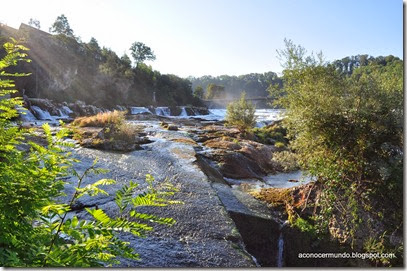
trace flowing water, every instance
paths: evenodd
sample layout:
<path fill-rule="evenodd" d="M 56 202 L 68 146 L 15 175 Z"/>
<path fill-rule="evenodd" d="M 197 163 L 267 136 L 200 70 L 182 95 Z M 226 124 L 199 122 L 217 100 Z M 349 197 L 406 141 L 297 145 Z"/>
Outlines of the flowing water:
<path fill-rule="evenodd" d="M 171 111 L 169 107 L 155 107 L 155 114 L 161 116 L 171 117 L 188 118 L 197 118 L 210 121 L 221 121 L 225 120 L 226 114 L 226 109 L 209 109 L 209 114 L 205 115 L 201 115 L 194 112 L 194 115 L 189 115 L 184 106 L 181 108 L 181 112 L 179 116 L 171 116 Z M 281 120 L 284 115 L 284 109 L 256 109 L 255 113 L 257 120 L 256 118 L 256 127 L 262 127 L 271 123 L 277 120 Z M 150 110 L 145 107 L 131 107 L 131 114 L 135 115 L 138 114 L 147 113 L 145 112 L 151 113 Z"/>
<path fill-rule="evenodd" d="M 33 115 L 31 111 L 27 110 L 27 109 L 22 107 L 18 107 L 17 110 L 19 112 L 21 120 L 27 122 L 32 122 L 37 121 L 37 118 Z"/>
<path fill-rule="evenodd" d="M 182 107 L 182 108 L 181 112 L 179 116 L 182 117 L 188 117 L 188 114 L 185 108 L 186 107 Z"/>
<path fill-rule="evenodd" d="M 39 120 L 46 120 L 55 121 L 55 118 L 51 116 L 49 112 L 45 110 L 42 110 L 40 107 L 36 106 L 31 106 L 32 110 L 35 111 L 36 114 Z"/>
<path fill-rule="evenodd" d="M 275 121 L 280 120 L 283 118 L 285 110 L 281 109 L 256 109 L 255 113 L 256 119 L 256 126 L 258 127 L 262 127 L 271 123 Z M 215 120 L 220 121 L 225 120 L 226 114 L 226 109 L 209 109 L 210 114 L 208 115 L 201 115 L 195 116 L 202 119 L 209 120 Z"/>
<path fill-rule="evenodd" d="M 171 112 L 169 108 L 167 107 L 159 107 L 155 108 L 155 111 L 156 115 L 165 116 L 170 116 L 171 114 Z"/>
<path fill-rule="evenodd" d="M 131 107 L 130 110 L 131 110 L 131 114 L 134 115 L 139 114 L 148 113 L 152 114 L 151 113 L 146 107 Z"/>
<path fill-rule="evenodd" d="M 279 236 L 278 243 L 277 263 L 277 267 L 283 267 L 283 262 L 284 244 L 283 233 L 281 232 Z"/>

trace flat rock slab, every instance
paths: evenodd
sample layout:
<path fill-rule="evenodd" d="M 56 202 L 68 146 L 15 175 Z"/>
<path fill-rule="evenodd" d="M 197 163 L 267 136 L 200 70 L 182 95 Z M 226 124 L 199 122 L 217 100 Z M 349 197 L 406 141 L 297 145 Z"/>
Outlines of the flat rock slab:
<path fill-rule="evenodd" d="M 199 168 L 196 164 L 195 151 L 193 146 L 182 140 L 188 137 L 180 132 L 160 130 L 153 138 L 154 142 L 146 145 L 144 150 L 136 151 L 123 154 L 92 149 L 79 148 L 74 151 L 74 156 L 83 162 L 75 166 L 79 172 L 83 172 L 98 157 L 98 166 L 111 170 L 103 176 L 90 176 L 84 180 L 83 186 L 102 178 L 114 178 L 118 184 L 104 187 L 111 196 L 89 197 L 85 196 L 79 199 L 77 214 L 84 218 L 89 217 L 80 206 L 98 206 L 111 216 L 117 215 L 117 208 L 113 201 L 115 191 L 131 180 L 139 182 L 141 190 L 147 186 L 143 181 L 145 174 L 152 174 L 155 178 L 158 185 L 165 180 L 169 180 L 172 184 L 180 190 L 172 199 L 185 203 L 164 207 L 146 208 L 142 210 L 164 217 L 173 217 L 177 222 L 171 227 L 156 224 L 154 232 L 145 238 L 138 238 L 130 234 L 122 234 L 123 239 L 129 242 L 141 256 L 142 261 L 132 261 L 123 259 L 120 266 L 127 267 L 254 267 L 255 265 L 250 256 L 241 249 L 242 238 L 204 173 Z M 66 185 L 66 191 L 68 195 L 74 192 L 74 185 Z M 65 197 L 60 201 L 67 201 Z"/>

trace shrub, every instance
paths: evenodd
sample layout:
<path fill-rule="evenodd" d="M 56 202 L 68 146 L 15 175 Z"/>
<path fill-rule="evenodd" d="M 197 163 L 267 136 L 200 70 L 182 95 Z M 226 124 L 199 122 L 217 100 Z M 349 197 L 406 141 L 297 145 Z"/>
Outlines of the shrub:
<path fill-rule="evenodd" d="M 286 145 L 282 142 L 276 142 L 275 145 L 275 147 L 280 148 L 282 148 Z"/>
<path fill-rule="evenodd" d="M 121 111 L 113 110 L 115 111 L 99 113 L 96 115 L 76 118 L 73 122 L 73 125 L 76 125 L 82 127 L 104 127 L 110 125 L 120 125 L 124 122 L 126 113 L 126 111 Z"/>
<path fill-rule="evenodd" d="M 228 126 L 236 126 L 240 131 L 244 132 L 251 128 L 253 128 L 256 122 L 255 110 L 255 106 L 250 102 L 246 101 L 246 94 L 244 91 L 241 95 L 240 100 L 233 102 L 228 104 L 227 108 L 226 117 L 226 122 Z"/>
<path fill-rule="evenodd" d="M 285 60 L 283 75 L 285 95 L 278 100 L 279 104 L 286 108 L 284 123 L 291 139 L 291 146 L 298 155 L 300 165 L 313 175 L 319 177 L 318 181 L 322 184 L 317 225 L 327 230 L 329 223 L 339 219 L 340 227 L 346 229 L 350 237 L 350 243 L 357 241 L 359 245 L 364 241 L 357 237 L 357 233 L 376 235 L 377 230 L 369 227 L 369 223 L 362 220 L 362 213 L 370 209 L 369 216 L 382 220 L 390 232 L 394 232 L 397 226 L 402 224 L 403 197 L 402 193 L 403 171 L 403 61 L 395 58 L 385 65 L 373 63 L 354 69 L 350 76 L 344 75 L 332 65 L 324 62 L 322 56 L 307 56 L 304 48 L 295 45 L 290 41 L 286 41 L 286 49 L 279 53 Z M 389 214 L 383 218 L 379 217 L 380 212 Z M 364 227 L 358 227 L 363 223 Z"/>
<path fill-rule="evenodd" d="M 287 130 L 282 126 L 281 122 L 277 122 L 273 124 L 271 124 L 271 125 L 259 128 L 254 128 L 251 130 L 254 134 L 256 137 L 256 141 L 257 141 L 264 144 L 276 144 L 276 142 L 280 142 L 287 146 L 288 142 L 288 139 L 286 138 L 287 132 Z"/>
<path fill-rule="evenodd" d="M 272 159 L 277 162 L 280 163 L 286 173 L 287 172 L 294 171 L 299 169 L 299 166 L 297 160 L 297 155 L 290 151 L 280 151 L 282 152 L 277 152 L 273 153 L 273 157 Z"/>
<path fill-rule="evenodd" d="M 113 127 L 113 130 L 111 134 L 112 139 L 116 140 L 120 140 L 128 142 L 132 142 L 137 134 L 142 131 L 142 128 L 135 125 L 129 124 L 123 125 L 125 124 L 121 124 L 121 125 Z"/>

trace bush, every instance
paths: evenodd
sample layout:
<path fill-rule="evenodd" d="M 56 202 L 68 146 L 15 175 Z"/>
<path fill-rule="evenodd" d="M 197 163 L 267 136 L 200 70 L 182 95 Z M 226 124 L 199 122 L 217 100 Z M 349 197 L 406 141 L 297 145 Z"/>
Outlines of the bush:
<path fill-rule="evenodd" d="M 104 134 L 108 136 L 110 135 L 113 140 L 120 140 L 128 142 L 133 142 L 135 137 L 138 133 L 142 131 L 142 128 L 138 126 L 130 124 L 121 124 L 121 125 L 113 127 L 111 133 L 106 133 Z"/>
<path fill-rule="evenodd" d="M 286 138 L 287 132 L 287 130 L 282 126 L 281 122 L 278 122 L 271 125 L 259 128 L 254 128 L 251 130 L 254 134 L 256 137 L 256 141 L 257 141 L 264 144 L 275 144 L 279 142 L 283 143 L 283 146 L 288 144 L 288 139 Z"/>
<path fill-rule="evenodd" d="M 255 111 L 255 107 L 252 103 L 247 101 L 245 91 L 241 95 L 240 100 L 233 102 L 228 104 L 227 108 L 226 117 L 226 122 L 228 126 L 236 126 L 240 131 L 244 132 L 255 126 L 256 120 Z"/>
<path fill-rule="evenodd" d="M 286 108 L 284 123 L 291 139 L 291 146 L 298 155 L 300 165 L 313 175 L 318 177 L 321 184 L 321 199 L 319 203 L 318 226 L 328 229 L 328 223 L 339 219 L 340 227 L 346 229 L 351 238 L 350 243 L 354 244 L 363 242 L 358 234 L 370 234 L 375 237 L 377 231 L 361 218 L 367 214 L 389 226 L 388 232 L 394 232 L 402 222 L 403 198 L 402 192 L 403 176 L 403 61 L 395 58 L 385 65 L 373 63 L 354 69 L 350 76 L 346 76 L 329 63 L 325 63 L 321 55 L 317 58 L 305 55 L 306 51 L 301 46 L 297 46 L 286 40 L 286 49 L 279 54 L 286 60 L 283 71 L 285 96 L 281 97 L 277 103 Z M 389 214 L 383 218 L 378 217 L 380 213 Z"/>
<path fill-rule="evenodd" d="M 281 152 L 277 152 L 273 153 L 273 157 L 272 159 L 277 162 L 280 163 L 283 168 L 284 171 L 287 172 L 294 171 L 299 169 L 299 166 L 297 160 L 297 155 L 290 151 L 283 151 Z"/>
<path fill-rule="evenodd" d="M 126 111 L 119 111 L 115 110 L 110 112 L 98 113 L 97 115 L 77 118 L 73 121 L 73 125 L 76 125 L 80 127 L 104 127 L 113 124 L 118 126 L 122 124 L 123 123 L 125 119 Z"/>

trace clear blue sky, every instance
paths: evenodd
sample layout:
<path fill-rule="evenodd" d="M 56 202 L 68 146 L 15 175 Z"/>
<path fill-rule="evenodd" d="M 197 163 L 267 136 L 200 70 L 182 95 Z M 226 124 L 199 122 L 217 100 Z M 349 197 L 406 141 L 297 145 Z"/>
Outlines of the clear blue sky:
<path fill-rule="evenodd" d="M 30 18 L 39 19 L 42 29 L 47 31 L 58 15 L 62 13 L 66 15 L 75 34 L 87 42 L 93 36 L 98 40 L 99 44 L 113 49 L 119 56 L 126 52 L 134 41 L 144 42 L 154 50 L 158 60 L 147 63 L 162 73 L 170 73 L 185 77 L 190 75 L 194 76 L 227 74 L 236 75 L 254 72 L 281 71 L 280 63 L 276 56 L 276 49 L 284 49 L 284 37 L 304 46 L 309 51 L 322 51 L 329 61 L 356 54 L 369 54 L 374 56 L 391 54 L 403 58 L 403 2 L 399 0 L 114 0 L 73 0 L 69 1 L 49 0 L 20 0 L 15 4 L 19 6 L 1 15 L 0 21 L 16 28 L 22 22 L 27 23 Z"/>

